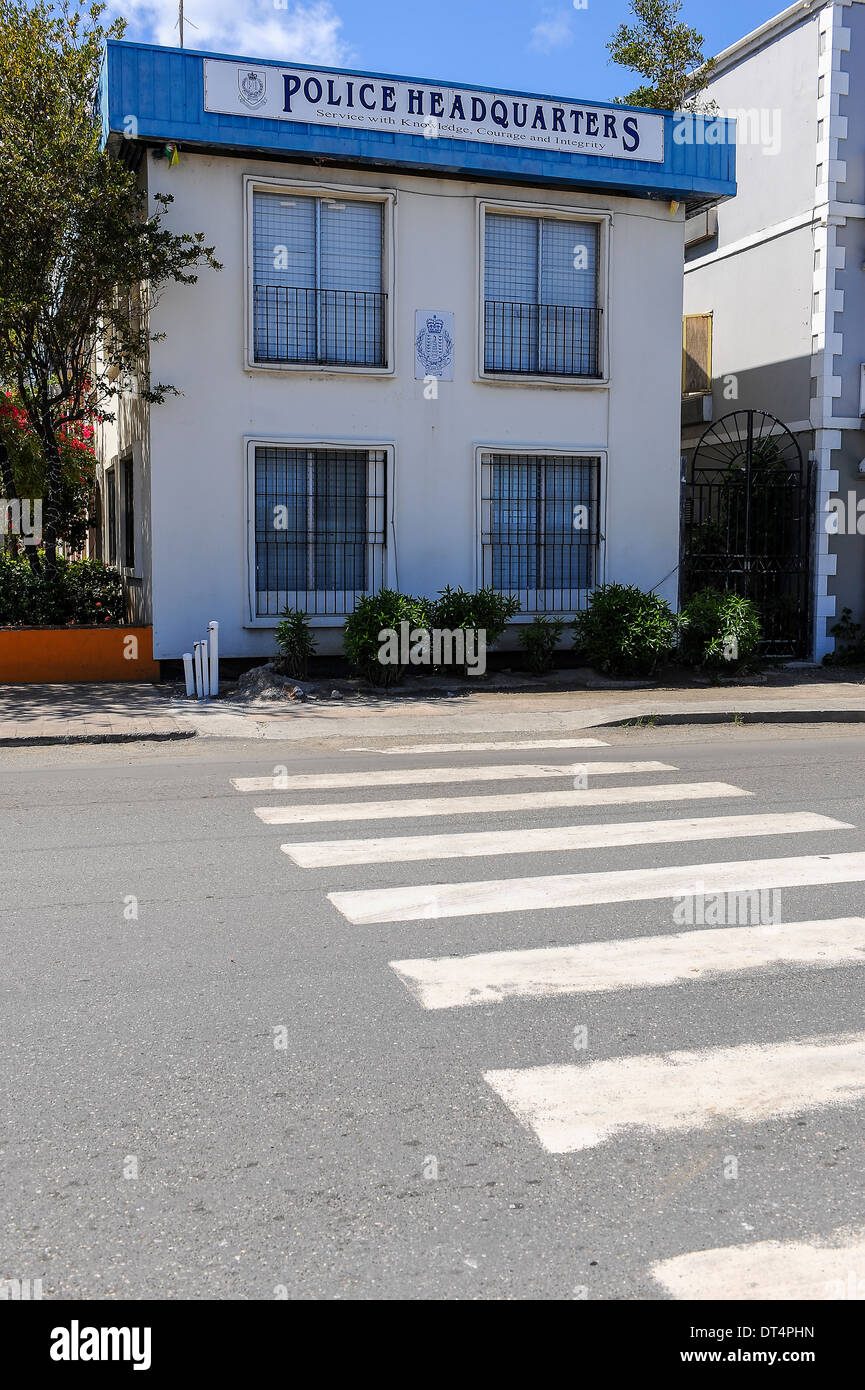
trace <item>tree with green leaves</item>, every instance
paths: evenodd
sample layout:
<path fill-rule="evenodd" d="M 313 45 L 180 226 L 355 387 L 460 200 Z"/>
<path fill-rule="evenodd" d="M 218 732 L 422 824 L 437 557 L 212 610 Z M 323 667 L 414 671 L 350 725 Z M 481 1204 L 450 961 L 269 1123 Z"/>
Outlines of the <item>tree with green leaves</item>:
<path fill-rule="evenodd" d="M 714 64 L 714 59 L 705 59 L 703 53 L 704 36 L 679 19 L 683 0 L 630 0 L 630 9 L 636 23 L 623 23 L 617 28 L 607 46 L 611 62 L 636 72 L 646 81 L 618 101 L 627 104 L 665 110 L 688 110 L 707 109 L 702 97 Z"/>
<path fill-rule="evenodd" d="M 149 309 L 165 284 L 194 284 L 198 267 L 220 268 L 202 233 L 174 233 L 164 224 L 169 197 L 158 194 L 154 212 L 136 174 L 103 145 L 98 92 L 105 39 L 123 36 L 122 20 L 103 26 L 104 5 L 92 2 L 81 15 L 62 0 L 0 0 L 0 387 L 11 393 L 38 445 L 42 468 L 44 564 L 49 574 L 55 572 L 62 519 L 64 483 L 63 443 L 86 421 L 114 418 L 111 406 L 131 377 L 142 400 L 157 404 L 177 388 L 149 380 Z M 0 414 L 0 460 L 4 481 L 10 480 L 14 422 Z"/>

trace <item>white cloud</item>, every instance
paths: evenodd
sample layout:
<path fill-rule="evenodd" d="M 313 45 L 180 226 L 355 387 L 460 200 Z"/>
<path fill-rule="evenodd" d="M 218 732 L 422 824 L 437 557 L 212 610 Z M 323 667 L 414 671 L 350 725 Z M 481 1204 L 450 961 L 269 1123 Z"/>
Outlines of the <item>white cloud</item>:
<path fill-rule="evenodd" d="M 571 24 L 572 16 L 568 11 L 558 12 L 544 10 L 542 19 L 532 28 L 530 46 L 533 50 L 543 53 L 548 53 L 561 46 L 567 45 L 572 41 L 573 35 Z"/>
<path fill-rule="evenodd" d="M 313 0 L 309 3 L 293 3 L 289 0 L 213 0 L 185 0 L 185 47 L 259 58 L 266 57 L 317 64 L 348 65 L 355 57 L 341 36 L 342 21 L 328 0 Z M 127 19 L 126 37 L 171 46 L 178 46 L 178 0 L 119 0 L 109 8 Z"/>

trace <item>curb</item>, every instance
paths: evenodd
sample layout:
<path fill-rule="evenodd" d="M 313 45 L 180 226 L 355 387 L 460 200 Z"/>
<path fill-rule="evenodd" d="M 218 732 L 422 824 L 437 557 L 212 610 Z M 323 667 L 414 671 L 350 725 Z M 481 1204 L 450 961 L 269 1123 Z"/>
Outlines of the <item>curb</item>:
<path fill-rule="evenodd" d="M 789 724 L 826 723 L 865 723 L 865 709 L 803 710 L 799 711 L 783 710 L 750 711 L 746 710 L 706 711 L 648 714 L 608 720 L 602 719 L 591 727 L 628 727 L 638 724 L 660 726 L 669 726 L 693 724 L 711 725 L 728 724 L 733 722 L 753 724 L 785 723 Z"/>
<path fill-rule="evenodd" d="M 40 736 L 36 735 L 13 738 L 0 737 L 0 747 L 6 748 L 44 746 L 58 746 L 78 744 L 101 744 L 148 741 L 175 741 L 197 736 L 195 729 L 178 729 L 173 731 L 144 733 L 138 732 L 77 734 Z"/>

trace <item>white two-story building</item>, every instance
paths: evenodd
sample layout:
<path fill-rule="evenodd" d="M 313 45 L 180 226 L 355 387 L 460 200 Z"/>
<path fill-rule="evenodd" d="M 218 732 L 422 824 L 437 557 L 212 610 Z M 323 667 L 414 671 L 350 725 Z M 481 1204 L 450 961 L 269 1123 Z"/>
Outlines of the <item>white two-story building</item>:
<path fill-rule="evenodd" d="M 215 617 L 225 657 L 268 657 L 283 606 L 304 608 L 319 630 L 319 651 L 339 652 L 342 623 L 357 594 L 385 586 L 432 595 L 447 584 L 517 593 L 524 613 L 574 613 L 596 584 L 617 579 L 676 598 L 679 530 L 679 432 L 684 215 L 735 193 L 735 144 L 676 143 L 669 114 L 400 77 L 112 42 L 107 47 L 104 98 L 106 141 L 139 175 L 150 198 L 170 192 L 170 227 L 205 233 L 224 269 L 203 271 L 196 286 L 172 286 L 151 309 L 151 381 L 172 384 L 181 394 L 149 409 L 132 382 L 118 403 L 117 422 L 102 429 L 104 555 L 124 571 L 136 617 L 153 624 L 156 659 L 176 659 Z"/>

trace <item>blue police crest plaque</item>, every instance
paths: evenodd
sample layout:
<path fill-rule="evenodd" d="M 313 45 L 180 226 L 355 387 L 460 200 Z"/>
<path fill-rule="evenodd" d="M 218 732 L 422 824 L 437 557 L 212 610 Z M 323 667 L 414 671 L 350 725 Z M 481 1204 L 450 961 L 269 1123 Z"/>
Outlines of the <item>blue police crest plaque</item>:
<path fill-rule="evenodd" d="M 415 336 L 415 379 L 430 377 L 447 380 L 453 380 L 454 330 L 454 314 L 446 311 L 418 311 L 416 313 Z"/>

